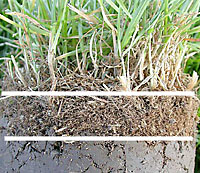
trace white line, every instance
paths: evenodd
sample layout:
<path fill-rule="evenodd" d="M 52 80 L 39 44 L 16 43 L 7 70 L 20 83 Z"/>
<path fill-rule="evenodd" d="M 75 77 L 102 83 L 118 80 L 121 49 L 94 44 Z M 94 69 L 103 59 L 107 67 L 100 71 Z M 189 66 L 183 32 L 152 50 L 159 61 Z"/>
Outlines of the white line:
<path fill-rule="evenodd" d="M 4 136 L 4 140 L 7 141 L 193 141 L 193 137 L 191 136 L 130 136 L 132 137 L 128 136 Z"/>
<path fill-rule="evenodd" d="M 104 91 L 71 91 L 73 92 L 67 91 L 2 91 L 2 96 L 190 96 L 194 97 L 195 95 L 196 94 L 192 91 L 149 91 L 129 91 L 131 92 L 123 91 L 114 91 L 110 92 Z"/>

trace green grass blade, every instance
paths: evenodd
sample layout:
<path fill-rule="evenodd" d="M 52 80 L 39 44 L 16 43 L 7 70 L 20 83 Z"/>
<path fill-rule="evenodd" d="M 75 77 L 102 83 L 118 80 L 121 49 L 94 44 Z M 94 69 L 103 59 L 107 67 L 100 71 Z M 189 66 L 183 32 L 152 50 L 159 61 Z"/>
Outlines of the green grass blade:
<path fill-rule="evenodd" d="M 12 36 L 15 32 L 8 28 L 4 26 L 0 23 L 0 28 L 1 28 L 6 31 L 6 32 L 11 34 Z"/>
<path fill-rule="evenodd" d="M 120 7 L 129 18 L 132 19 L 132 16 L 131 15 L 124 4 L 122 0 L 117 0 L 118 3 Z"/>
<path fill-rule="evenodd" d="M 114 4 L 112 0 L 106 0 L 107 3 L 114 9 L 118 12 L 119 12 L 119 8 Z"/>
<path fill-rule="evenodd" d="M 139 22 L 139 21 L 141 18 L 144 12 L 149 4 L 150 0 L 143 0 L 145 1 L 141 1 L 141 3 L 138 8 L 134 13 L 132 16 L 131 22 L 130 23 L 127 29 L 124 37 L 122 41 L 122 49 L 124 49 L 127 44 L 128 44 L 135 29 Z"/>
<path fill-rule="evenodd" d="M 23 27 L 22 26 L 18 24 L 6 17 L 0 14 L 0 19 L 4 20 L 4 21 L 13 25 L 18 28 L 22 28 L 23 30 Z"/>

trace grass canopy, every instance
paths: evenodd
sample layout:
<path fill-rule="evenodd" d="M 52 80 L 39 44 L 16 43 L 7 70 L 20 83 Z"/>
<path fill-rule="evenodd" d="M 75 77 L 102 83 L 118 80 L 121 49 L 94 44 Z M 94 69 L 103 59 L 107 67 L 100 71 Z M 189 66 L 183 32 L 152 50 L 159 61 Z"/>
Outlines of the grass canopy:
<path fill-rule="evenodd" d="M 16 37 L 12 44 L 16 46 L 17 54 L 9 57 L 5 57 L 1 58 L 7 66 L 7 71 L 14 80 L 15 75 L 23 85 L 35 90 L 39 88 L 44 77 L 41 75 L 43 70 L 47 69 L 49 75 L 46 75 L 45 80 L 51 79 L 51 84 L 54 85 L 59 76 L 64 76 L 73 72 L 81 74 L 86 74 L 98 79 L 119 79 L 123 90 L 141 90 L 141 86 L 147 86 L 149 90 L 192 90 L 197 81 L 198 76 L 195 72 L 190 80 L 183 72 L 184 62 L 190 57 L 199 52 L 199 42 L 195 40 L 195 34 L 200 31 L 200 27 L 196 24 L 200 22 L 199 11 L 200 0 L 193 1 L 187 0 L 142 0 L 127 1 L 119 0 L 89 0 L 91 1 L 77 0 L 66 1 L 60 0 L 39 0 L 25 1 L 9 0 L 9 9 L 6 9 L 6 15 L 0 15 L 0 19 L 12 25 L 14 29 L 12 34 Z"/>

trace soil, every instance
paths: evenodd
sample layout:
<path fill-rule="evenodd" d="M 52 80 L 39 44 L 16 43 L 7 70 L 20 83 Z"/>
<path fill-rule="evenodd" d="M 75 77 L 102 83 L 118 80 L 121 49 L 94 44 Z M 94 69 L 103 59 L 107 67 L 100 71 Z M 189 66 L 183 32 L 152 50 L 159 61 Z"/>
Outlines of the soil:
<path fill-rule="evenodd" d="M 83 136 L 87 135 L 108 136 L 112 135 L 117 136 L 193 136 L 196 128 L 198 101 L 197 99 L 191 97 L 169 96 L 157 96 L 153 97 L 145 96 L 133 96 L 129 97 L 123 96 L 107 97 L 109 96 L 99 97 L 89 97 L 85 96 L 79 97 L 20 97 L 18 96 L 5 99 L 0 106 L 1 114 L 8 118 L 9 123 L 7 127 L 10 135 L 28 135 L 32 136 L 39 135 L 79 135 Z M 115 91 L 120 89 L 119 84 L 114 85 L 114 81 L 110 80 L 105 81 L 83 76 L 77 76 L 71 75 L 58 80 L 55 90 L 60 91 L 79 91 L 83 90 L 90 91 L 105 91 L 104 85 L 108 85 L 111 91 Z M 11 90 L 20 89 L 20 85 L 16 85 L 17 88 L 9 84 L 9 80 L 5 80 L 2 90 Z M 25 90 L 22 86 L 20 90 Z"/>
<path fill-rule="evenodd" d="M 160 97 L 111 97 L 106 96 L 102 97 L 11 97 L 1 101 L 0 108 L 0 172 L 42 172 L 46 173 L 55 172 L 85 172 L 90 173 L 97 172 L 101 173 L 106 172 L 128 172 L 149 173 L 153 172 L 157 173 L 161 172 L 180 173 L 192 173 L 194 169 L 195 147 L 195 140 L 191 142 L 108 142 L 76 142 L 72 143 L 56 142 L 10 142 L 6 144 L 3 139 L 3 135 L 27 135 L 32 136 L 41 135 L 98 135 L 105 136 L 110 135 L 119 136 L 166 136 L 195 136 L 196 122 L 196 115 L 199 102 L 195 98 L 187 97 L 168 97 L 164 96 Z M 111 91 L 120 90 L 120 85 L 116 81 L 110 80 L 96 80 L 90 77 L 69 75 L 63 78 L 58 79 L 54 90 L 63 91 L 75 91 L 79 90 L 96 91 L 105 91 L 105 85 L 109 87 Z M 4 80 L 2 89 L 7 91 L 12 90 L 28 90 L 17 82 L 13 85 L 12 80 Z M 40 86 L 37 90 L 50 90 L 48 81 Z M 144 86 L 143 89 L 148 91 L 148 88 Z"/>

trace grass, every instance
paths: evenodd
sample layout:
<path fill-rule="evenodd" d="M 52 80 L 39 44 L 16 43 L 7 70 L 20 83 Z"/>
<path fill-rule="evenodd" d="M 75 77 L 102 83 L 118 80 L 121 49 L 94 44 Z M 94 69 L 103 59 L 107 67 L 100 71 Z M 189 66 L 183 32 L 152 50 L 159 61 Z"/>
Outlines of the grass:
<path fill-rule="evenodd" d="M 17 49 L 19 53 L 17 56 L 9 59 L 8 63 L 12 64 L 11 71 L 17 75 L 21 82 L 26 86 L 30 86 L 34 82 L 37 89 L 40 84 L 40 73 L 41 61 L 47 61 L 50 72 L 50 76 L 53 84 L 55 82 L 57 73 L 67 74 L 69 69 L 79 73 L 87 73 L 97 78 L 104 78 L 107 76 L 114 78 L 119 78 L 125 90 L 139 90 L 141 86 L 148 83 L 151 90 L 158 88 L 162 90 L 180 90 L 187 89 L 180 86 L 176 86 L 178 77 L 184 60 L 199 51 L 198 42 L 191 42 L 186 40 L 199 31 L 198 23 L 200 18 L 198 17 L 199 1 L 192 2 L 184 0 L 175 1 L 171 0 L 159 1 L 152 1 L 148 0 L 142 1 L 131 1 L 127 2 L 120 0 L 114 1 L 108 0 L 104 1 L 100 0 L 82 1 L 72 1 L 71 4 L 61 0 L 43 0 L 25 1 L 9 0 L 9 7 L 6 11 L 6 15 L 0 15 L 1 21 L 7 22 L 15 28 L 14 32 L 16 37 L 15 43 L 12 43 Z M 22 75 L 17 66 L 25 68 L 25 73 L 31 76 L 30 80 L 25 82 Z M 140 79 L 135 86 L 134 83 L 136 79 Z M 195 84 L 191 84 L 189 89 L 193 88 Z M 11 19 L 7 18 L 11 15 Z"/>
<path fill-rule="evenodd" d="M 80 0 L 71 0 L 70 5 L 67 1 L 59 0 L 40 0 L 24 1 L 11 0 L 7 1 L 3 0 L 0 5 L 3 9 L 0 14 L 0 45 L 3 49 L 0 59 L 1 66 L 5 66 L 7 71 L 1 70 L 1 73 L 8 73 L 13 79 L 16 75 L 23 85 L 32 90 L 36 90 L 40 87 L 42 79 L 41 72 L 44 62 L 47 64 L 50 73 L 49 78 L 44 80 L 51 80 L 53 87 L 59 74 L 63 76 L 67 75 L 71 71 L 82 74 L 87 74 L 99 79 L 110 78 L 116 78 L 120 80 L 124 90 L 140 90 L 143 85 L 147 85 L 150 90 L 191 90 L 197 85 L 198 75 L 200 75 L 200 68 L 199 49 L 200 45 L 199 38 L 200 24 L 199 10 L 200 0 L 193 1 L 187 0 L 156 0 L 152 1 L 148 0 L 141 1 L 141 0 L 128 1 L 120 0 L 92 0 L 88 1 Z M 192 77 L 188 83 L 188 77 L 183 75 L 182 71 L 183 67 Z M 29 76 L 26 81 L 25 76 Z"/>
<path fill-rule="evenodd" d="M 2 79 L 4 74 L 4 70 L 2 70 L 2 68 L 4 64 L 4 60 L 10 58 L 4 58 L 6 57 L 10 57 L 10 56 L 13 52 L 13 54 L 17 53 L 13 51 L 15 50 L 13 43 L 14 42 L 13 39 L 12 35 L 15 33 L 15 28 L 13 26 L 2 20 L 0 20 L 0 58 L 1 56 L 0 65 L 0 79 Z M 8 2 L 4 0 L 3 0 L 1 1 L 0 2 L 0 14 L 6 16 L 5 11 L 5 10 L 8 6 Z M 0 94 L 1 92 L 1 85 L 0 87 Z"/>

